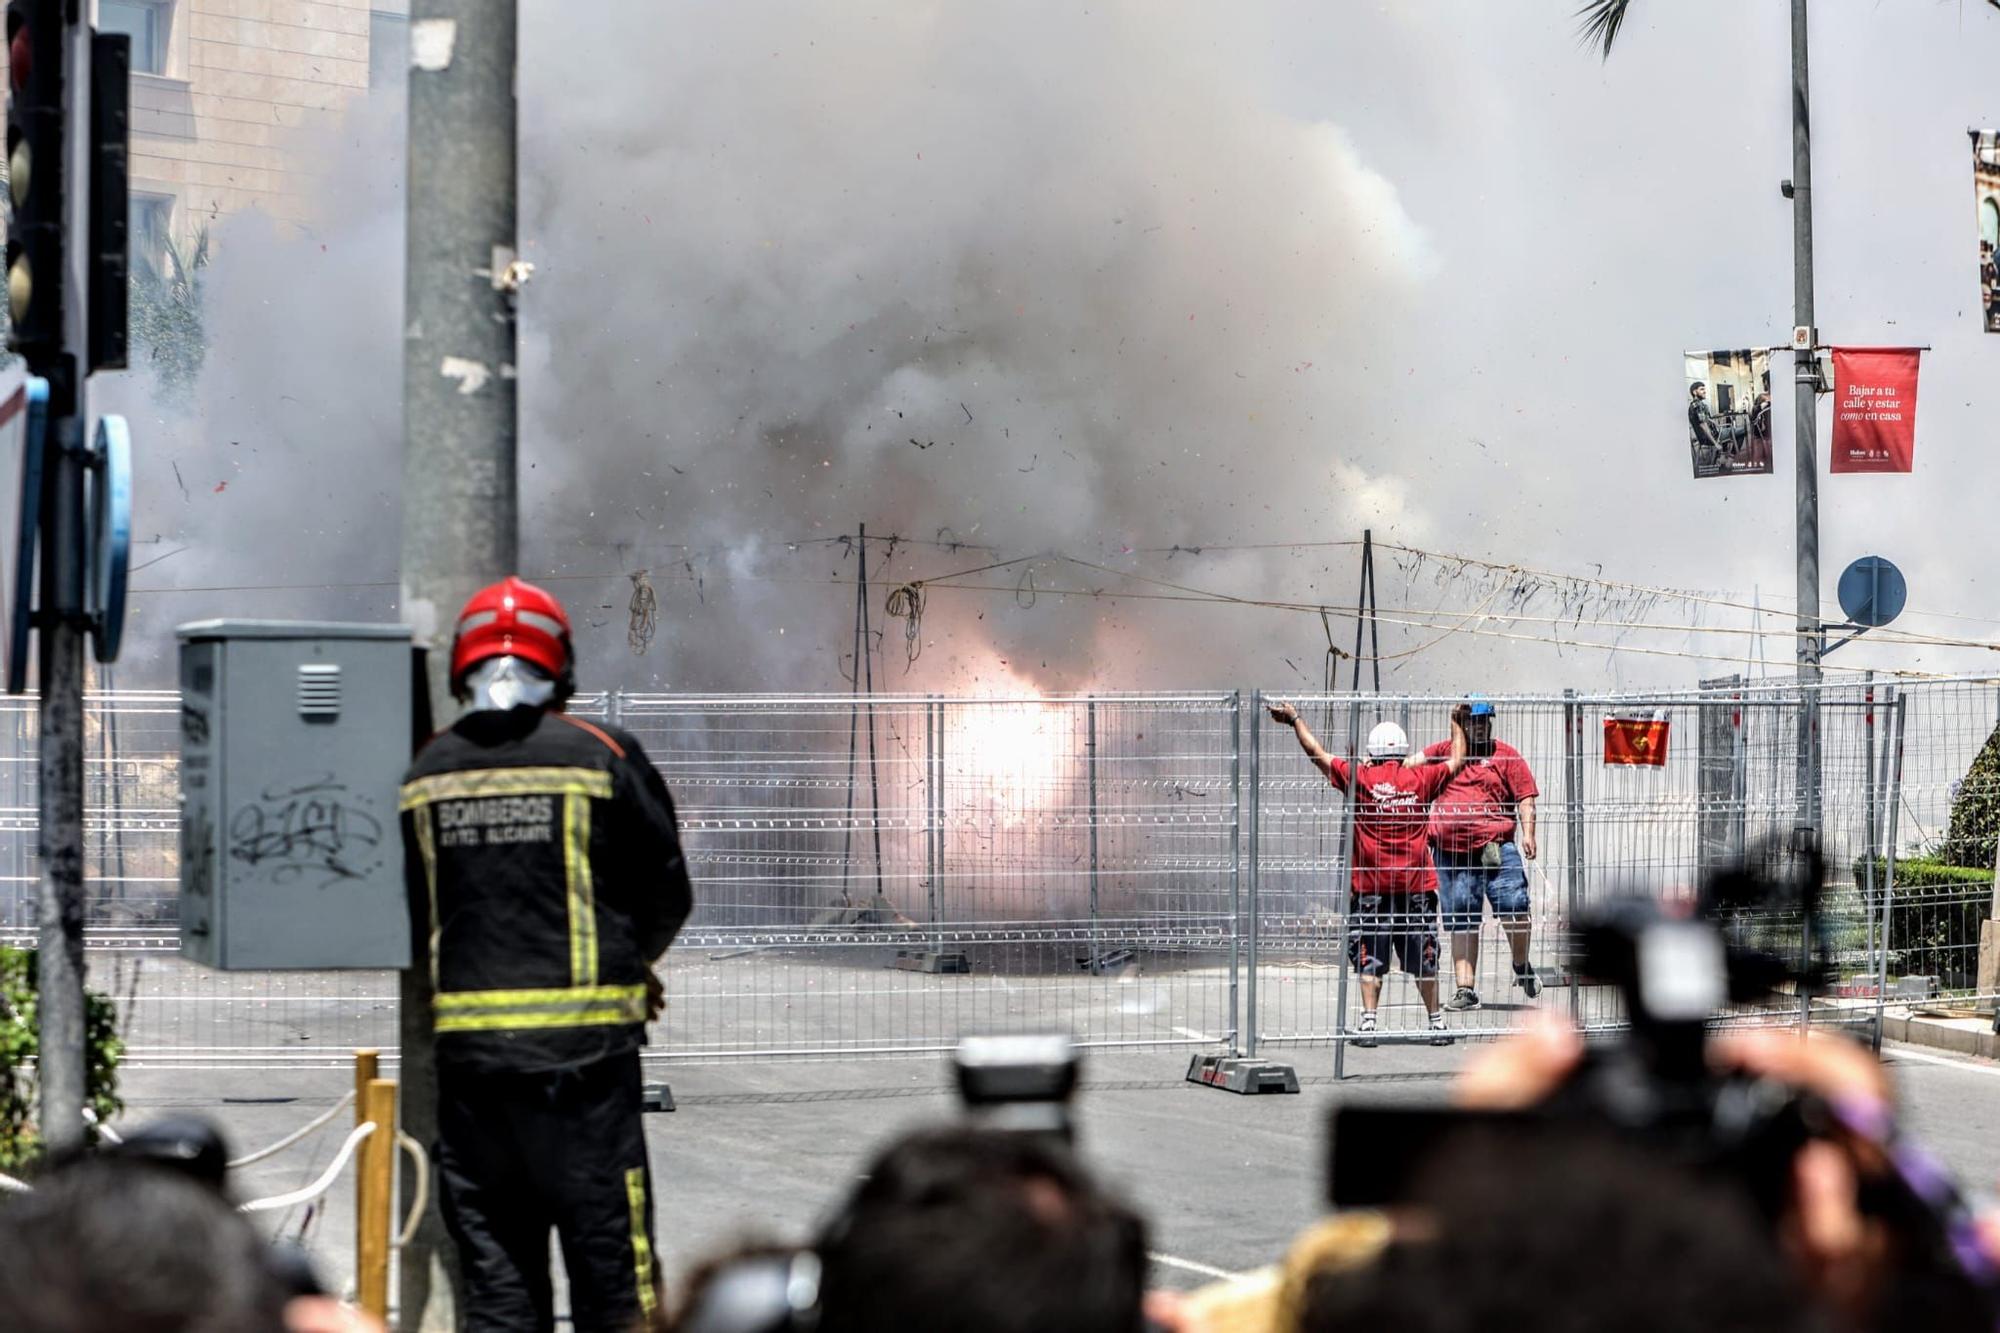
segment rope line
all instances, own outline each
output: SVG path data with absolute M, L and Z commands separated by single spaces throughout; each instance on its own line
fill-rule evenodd
M 414 1193 L 404 1226 L 393 1243 L 393 1248 L 400 1249 L 408 1245 L 414 1237 L 428 1205 L 430 1184 L 430 1161 L 422 1144 L 399 1126 L 397 1130 L 397 1145 L 410 1158 L 415 1171 L 415 1184 Z
M 239 1212 L 258 1212 L 287 1208 L 316 1198 L 327 1191 L 345 1168 L 358 1145 L 378 1129 L 377 1122 L 369 1121 L 356 1126 L 349 1134 L 332 1162 L 317 1180 L 299 1189 L 273 1196 L 249 1201 L 239 1205 Z
M 232 1169 L 249 1165 L 274 1155 L 298 1142 L 330 1120 L 354 1099 L 355 1093 L 351 1090 L 342 1095 L 328 1110 L 308 1123 L 300 1129 L 264 1148 L 229 1161 L 226 1165 Z

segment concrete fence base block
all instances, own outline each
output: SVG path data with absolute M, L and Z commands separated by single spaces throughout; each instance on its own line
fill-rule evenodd
M 1300 1087 L 1294 1068 L 1290 1065 L 1253 1058 L 1196 1054 L 1192 1058 L 1186 1077 L 1186 1081 L 1239 1094 L 1299 1093 Z

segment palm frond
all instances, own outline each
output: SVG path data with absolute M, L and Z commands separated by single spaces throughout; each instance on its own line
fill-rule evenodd
M 1604 59 L 1608 58 L 1626 16 L 1630 0 L 1589 0 L 1574 13 L 1579 22 L 1578 36 L 1583 45 L 1597 48 Z M 2000 5 L 2000 0 L 1991 1 Z

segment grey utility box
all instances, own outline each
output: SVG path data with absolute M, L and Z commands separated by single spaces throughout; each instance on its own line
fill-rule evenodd
M 410 946 L 398 811 L 398 787 L 411 752 L 412 634 L 407 626 L 265 621 L 213 620 L 179 626 L 182 705 L 180 891 L 182 956 L 219 969 L 396 968 L 409 964 Z

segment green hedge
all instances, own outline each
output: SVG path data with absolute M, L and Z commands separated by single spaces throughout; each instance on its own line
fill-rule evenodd
M 1887 944 L 1892 974 L 1937 976 L 1943 990 L 1968 990 L 1976 985 L 1981 922 L 1989 916 L 1994 872 L 1956 865 L 1936 857 L 1919 857 L 1895 862 L 1896 900 L 1891 902 Z M 1873 869 L 1877 894 L 1867 893 L 1868 858 L 1858 858 L 1853 864 L 1854 876 L 1872 918 L 1879 913 L 1879 893 L 1888 867 L 1878 858 Z M 1906 890 L 1930 890 L 1920 897 L 1906 900 L 1901 897 Z M 1957 887 L 1962 891 L 1938 893 L 1936 889 Z
M 35 1083 L 28 1064 L 38 1051 L 37 1000 L 37 955 L 32 951 L 0 948 L 0 1170 L 15 1171 L 31 1162 L 39 1153 Z M 124 1109 L 117 1095 L 117 1065 L 122 1052 L 114 1004 L 102 993 L 86 992 L 86 1103 L 103 1124 Z

